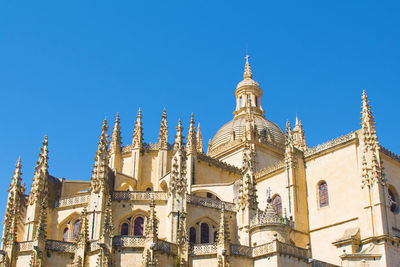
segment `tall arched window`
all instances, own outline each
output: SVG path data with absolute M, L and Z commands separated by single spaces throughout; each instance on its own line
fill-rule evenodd
M 123 223 L 121 226 L 121 236 L 125 236 L 129 235 L 129 224 L 127 223 Z
M 190 227 L 189 234 L 189 242 L 192 243 L 196 243 L 196 229 L 194 227 Z
M 79 233 L 80 227 L 80 221 L 79 219 L 75 221 L 73 225 L 72 240 L 75 241 L 76 241 Z
M 63 241 L 68 241 L 69 239 L 69 227 L 68 226 L 66 227 L 65 228 L 63 232 Z
M 395 188 L 390 187 L 388 190 L 388 202 L 391 212 L 396 213 L 400 212 L 399 211 L 398 195 L 394 189 Z
M 209 243 L 209 227 L 207 223 L 202 223 L 201 226 L 201 243 Z
M 281 218 L 282 216 L 282 201 L 280 196 L 279 195 L 275 195 L 272 200 L 272 203 L 277 213 Z
M 138 235 L 142 236 L 143 235 L 144 225 L 144 218 L 142 217 L 137 217 L 134 221 L 134 235 Z
M 215 231 L 213 237 L 213 242 L 217 242 L 218 238 L 218 231 Z
M 241 109 L 243 106 L 243 99 L 241 95 L 239 99 L 240 105 Z
M 329 201 L 328 190 L 327 183 L 324 181 L 323 181 L 319 183 L 318 190 L 319 203 L 319 207 L 324 207 L 329 205 Z

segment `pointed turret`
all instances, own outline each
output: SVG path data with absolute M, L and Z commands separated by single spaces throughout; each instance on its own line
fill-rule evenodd
M 205 152 L 203 150 L 203 142 L 202 135 L 200 127 L 200 123 L 198 123 L 197 132 L 196 143 L 197 141 L 197 152 L 201 153 Z
M 110 195 L 109 194 L 107 201 L 104 220 L 101 230 L 102 228 L 102 232 L 101 237 L 104 243 L 108 242 L 106 241 L 111 241 L 113 236 L 113 231 L 112 212 L 112 200 Z
M 257 196 L 256 192 L 257 192 L 255 180 L 255 156 L 254 145 L 247 142 L 246 141 L 245 146 L 243 153 L 243 157 L 242 170 L 243 174 L 241 184 L 239 191 L 239 208 L 242 209 L 249 208 L 253 210 L 257 210 L 258 203 L 257 200 Z
M 114 126 L 111 139 L 110 146 L 110 152 L 116 154 L 120 154 L 121 152 L 121 146 L 122 142 L 121 141 L 120 122 L 119 114 L 117 113 L 115 120 Z
M 197 151 L 197 142 L 196 131 L 193 113 L 192 112 L 191 116 L 188 133 L 187 144 L 186 148 L 187 152 L 188 155 L 195 154 Z
M 141 149 L 142 149 L 143 145 L 143 135 L 142 120 L 141 109 L 139 108 L 136 122 L 133 135 L 132 148 Z
M 37 242 L 46 240 L 46 232 L 47 212 L 47 203 L 46 199 L 43 199 L 40 207 L 40 211 L 39 215 L 38 224 L 34 237 L 34 241 L 38 241 Z
M 218 267 L 227 267 L 229 266 L 230 244 L 230 238 L 229 225 L 227 220 L 226 219 L 225 210 L 225 206 L 223 203 L 221 206 L 221 210 L 219 226 L 218 230 L 217 247 L 217 251 Z
M 167 116 L 165 108 L 164 109 L 162 115 L 162 116 L 159 133 L 158 142 L 159 149 L 168 149 L 168 131 L 167 120 Z
M 32 205 L 35 203 L 40 204 L 43 198 L 47 198 L 48 190 L 48 137 L 45 135 L 44 139 L 40 154 L 39 153 L 39 158 L 36 165 L 32 184 L 29 199 L 29 204 Z
M 98 144 L 98 148 L 96 152 L 94 167 L 92 172 L 90 192 L 98 193 L 101 191 L 106 192 L 109 190 L 108 175 L 108 164 L 109 160 L 108 151 L 108 138 L 107 131 L 108 129 L 107 120 L 105 117 L 102 127 L 101 133 Z

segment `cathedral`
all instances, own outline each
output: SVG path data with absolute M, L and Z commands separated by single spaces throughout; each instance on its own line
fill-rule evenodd
M 146 143 L 143 138 L 142 111 L 138 111 L 131 141 L 123 146 L 121 142 L 120 119 L 117 115 L 110 131 L 107 120 L 102 123 L 91 179 L 82 181 L 62 179 L 53 176 L 48 171 L 48 139 L 45 135 L 38 158 L 29 195 L 21 178 L 22 162 L 18 159 L 8 192 L 0 254 L 0 266 L 49 266 L 66 267 L 101 266 L 220 267 L 255 266 L 400 266 L 400 209 L 399 204 L 400 176 L 400 157 L 380 145 L 376 134 L 374 118 L 365 91 L 362 96 L 360 129 L 314 147 L 307 146 L 302 122 L 296 118 L 294 126 L 287 122 L 284 131 L 269 119 L 261 105 L 262 89 L 254 79 L 247 55 L 242 79 L 235 89 L 236 106 L 232 120 L 222 126 L 204 148 L 200 127 L 191 115 L 189 128 L 184 131 L 181 121 L 177 121 L 173 144 L 168 143 L 169 129 L 165 109 L 162 114 L 157 143 Z

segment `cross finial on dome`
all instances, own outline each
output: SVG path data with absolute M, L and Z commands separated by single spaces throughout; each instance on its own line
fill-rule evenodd
M 252 73 L 251 68 L 249 62 L 249 56 L 247 53 L 245 57 L 246 60 L 244 74 L 244 79 L 252 79 Z

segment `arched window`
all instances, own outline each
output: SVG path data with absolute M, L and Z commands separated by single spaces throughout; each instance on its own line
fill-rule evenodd
M 327 184 L 324 180 L 323 182 L 320 182 L 318 188 L 319 206 L 320 207 L 324 207 L 329 205 L 328 189 Z
M 153 190 L 149 187 L 145 189 L 147 190 L 145 191 L 151 191 Z
M 391 212 L 396 213 L 400 212 L 399 211 L 398 195 L 397 194 L 395 190 L 391 187 L 388 190 L 388 202 Z
M 75 241 L 76 241 L 79 233 L 80 227 L 80 221 L 79 219 L 75 221 L 73 225 L 72 240 Z
M 125 236 L 129 235 L 129 224 L 127 223 L 123 223 L 121 226 L 121 236 Z
M 240 106 L 242 109 L 243 105 L 243 99 L 241 95 L 239 99 L 240 103 Z
M 134 221 L 134 235 L 138 235 L 141 236 L 143 235 L 144 225 L 144 218 L 142 217 L 137 217 Z
M 257 108 L 258 104 L 258 98 L 259 97 L 255 96 L 255 105 Z
M 209 227 L 207 223 L 202 223 L 201 226 L 201 243 L 209 243 Z
M 272 200 L 272 203 L 277 213 L 281 218 L 282 216 L 282 204 L 281 197 L 279 195 L 275 195 Z
M 196 229 L 194 227 L 190 227 L 189 234 L 189 242 L 192 243 L 196 243 Z
M 69 227 L 68 226 L 66 227 L 65 228 L 63 232 L 63 241 L 68 241 L 69 239 Z

